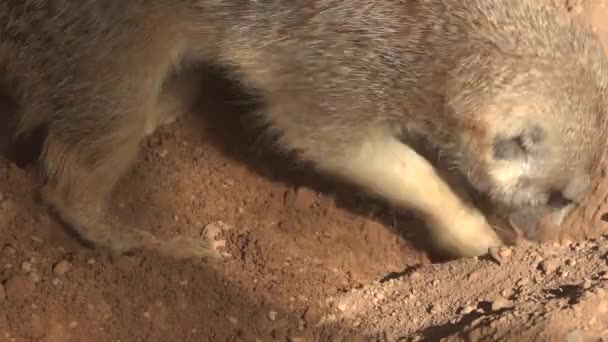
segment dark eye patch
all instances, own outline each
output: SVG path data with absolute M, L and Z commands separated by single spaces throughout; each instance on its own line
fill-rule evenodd
M 494 157 L 501 160 L 511 160 L 523 157 L 531 151 L 534 147 L 536 145 L 543 141 L 545 137 L 545 133 L 541 127 L 537 126 L 533 126 L 527 131 L 515 137 L 501 137 L 496 140 L 493 147 Z
M 516 136 L 518 137 L 500 139 L 496 141 L 493 147 L 494 157 L 501 160 L 510 160 L 515 159 L 521 157 L 525 153 L 526 149 L 524 141 L 521 136 Z

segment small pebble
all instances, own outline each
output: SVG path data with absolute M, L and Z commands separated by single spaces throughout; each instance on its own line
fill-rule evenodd
M 9 245 L 5 245 L 3 249 L 3 253 L 7 255 L 12 256 L 16 254 L 16 249 Z
M 441 311 L 441 306 L 438 304 L 433 304 L 435 305 L 431 305 L 428 311 L 432 314 L 435 314 Z
M 586 289 L 590 289 L 593 284 L 593 282 L 589 279 L 588 279 L 583 282 L 583 288 Z
M 30 272 L 28 275 L 29 278 L 35 283 L 36 283 L 40 282 L 41 278 L 39 274 L 35 272 Z
M 43 241 L 40 237 L 33 235 L 31 236 L 30 237 L 30 238 L 33 242 L 38 243 L 42 243 Z
M 70 321 L 68 325 L 68 327 L 72 329 L 76 327 L 77 327 L 78 323 L 77 321 Z
M 1 283 L 0 286 L 0 303 L 4 301 L 6 298 L 6 293 L 3 285 Z
M 598 305 L 597 312 L 601 314 L 605 314 L 608 313 L 608 301 L 604 300 L 602 300 Z
M 460 313 L 464 315 L 466 315 L 472 313 L 476 308 L 472 306 L 468 305 L 470 306 L 466 306 L 463 308 L 462 309 Z
M 584 340 L 584 338 L 582 332 L 579 330 L 574 330 L 567 334 L 566 338 L 566 342 L 583 342 Z
M 491 309 L 493 311 L 499 311 L 499 310 L 507 308 L 511 306 L 511 302 L 508 300 L 504 298 L 499 298 L 492 302 Z
M 24 261 L 23 263 L 22 261 L 21 267 L 22 271 L 27 272 L 31 272 L 32 268 L 32 264 L 30 262 L 26 261 Z
M 32 296 L 35 290 L 35 283 L 28 276 L 25 275 L 21 276 L 16 276 L 11 278 L 6 282 L 4 286 L 6 297 L 10 300 L 24 300 Z
M 498 254 L 501 258 L 505 259 L 511 256 L 512 254 L 512 249 L 506 247 L 502 247 L 498 250 Z
M 12 200 L 8 199 L 4 199 L 0 204 L 0 208 L 7 211 L 11 210 L 14 208 L 14 204 Z
M 269 320 L 274 321 L 276 320 L 277 316 L 277 312 L 272 310 L 270 311 L 269 311 L 267 315 Z
M 233 316 L 229 316 L 228 319 L 230 323 L 236 325 L 238 323 L 238 319 L 237 318 Z
M 538 255 L 537 255 L 534 260 L 533 260 L 531 265 L 535 268 L 538 267 L 541 262 L 543 262 L 544 258 L 542 256 Z
M 70 263 L 64 260 L 62 260 L 55 264 L 53 268 L 53 273 L 58 276 L 63 275 L 66 273 L 67 273 L 70 268 Z
M 553 258 L 542 261 L 540 264 L 540 267 L 542 271 L 546 274 L 553 273 L 560 265 L 560 261 L 557 259 Z

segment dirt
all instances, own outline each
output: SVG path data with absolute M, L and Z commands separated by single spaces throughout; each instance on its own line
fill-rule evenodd
M 177 261 L 142 252 L 119 257 L 81 245 L 36 199 L 37 179 L 30 152 L 37 143 L 29 141 L 25 150 L 14 146 L 0 161 L 0 341 L 399 341 L 511 340 L 516 341 L 595 341 L 608 339 L 608 241 L 601 214 L 608 187 L 600 178 L 594 194 L 569 223 L 575 233 L 570 241 L 533 243 L 495 250 L 487 257 L 439 263 L 428 255 L 420 239 L 421 223 L 345 186 L 332 183 L 267 152 L 240 130 L 241 106 L 234 96 L 225 102 L 216 100 L 230 88 L 213 82 L 200 109 L 159 130 L 146 143 L 135 168 L 118 187 L 110 210 L 115 219 L 144 228 L 162 237 L 207 235 L 217 238 L 216 246 L 226 255 L 225 260 Z M 562 2 L 571 14 L 591 23 L 608 45 L 608 1 Z

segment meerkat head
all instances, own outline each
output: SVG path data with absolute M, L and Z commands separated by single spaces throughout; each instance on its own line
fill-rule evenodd
M 544 205 L 561 210 L 581 200 L 590 189 L 592 172 L 599 162 L 607 141 L 606 131 L 607 115 L 604 99 L 605 85 L 602 79 L 605 75 L 597 75 L 580 65 L 576 68 L 564 69 L 564 65 L 518 59 L 499 66 L 491 64 L 472 72 L 475 76 L 459 81 L 446 102 L 452 127 L 450 135 L 452 153 L 455 157 L 454 163 L 461 173 L 466 176 L 472 186 L 495 202 L 513 208 Z

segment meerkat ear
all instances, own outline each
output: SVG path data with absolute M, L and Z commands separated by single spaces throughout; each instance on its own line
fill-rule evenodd
M 519 134 L 512 136 L 500 136 L 495 140 L 493 148 L 494 152 L 494 158 L 502 160 L 511 160 L 520 158 L 525 156 L 533 151 L 537 145 L 541 143 L 544 139 L 545 134 L 543 129 L 538 126 L 533 126 L 526 129 Z

